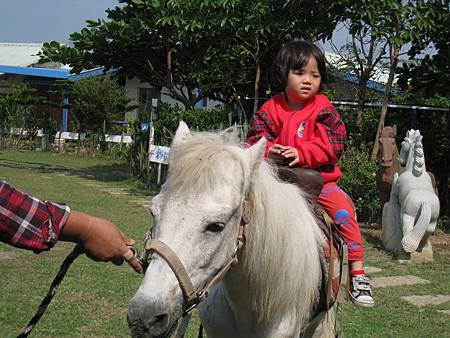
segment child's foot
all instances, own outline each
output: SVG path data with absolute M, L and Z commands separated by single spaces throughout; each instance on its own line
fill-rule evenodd
M 364 275 L 356 275 L 351 278 L 350 293 L 350 299 L 355 305 L 363 307 L 374 307 L 374 301 L 371 290 L 370 284 L 370 280 Z

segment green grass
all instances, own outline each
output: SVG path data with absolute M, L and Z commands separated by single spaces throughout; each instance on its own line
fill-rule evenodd
M 140 249 L 142 236 L 150 225 L 150 218 L 146 209 L 130 200 L 148 198 L 156 192 L 144 188 L 137 182 L 123 174 L 127 172 L 126 164 L 106 158 L 98 158 L 37 152 L 1 151 L 0 156 L 0 178 L 40 198 L 69 203 L 72 208 L 106 218 L 117 224 L 129 235 L 137 240 Z M 367 265 L 379 267 L 382 271 L 371 276 L 413 275 L 429 280 L 430 284 L 389 288 L 375 288 L 376 307 L 368 310 L 345 304 L 340 307 L 339 317 L 342 323 L 346 337 L 450 337 L 450 317 L 436 310 L 450 310 L 450 303 L 440 305 L 417 308 L 402 300 L 400 296 L 427 294 L 450 294 L 450 251 L 448 247 L 435 247 L 435 261 L 431 263 L 401 265 L 393 262 L 390 256 L 381 250 L 379 239 L 370 232 L 364 232 Z M 133 273 L 129 267 L 124 265 L 120 267 L 104 263 L 95 263 L 82 255 L 72 265 L 53 301 L 33 332 L 32 337 L 127 337 L 126 311 L 128 303 L 141 281 L 141 277 Z M 60 243 L 52 250 L 38 255 L 0 243 L 0 280 L 2 288 L 0 302 L 0 337 L 15 337 L 32 317 L 46 292 L 64 258 L 74 246 L 69 243 Z M 127 189 L 135 196 L 113 195 L 103 190 L 116 188 Z M 196 316 L 190 326 L 187 337 L 196 337 L 198 319 Z

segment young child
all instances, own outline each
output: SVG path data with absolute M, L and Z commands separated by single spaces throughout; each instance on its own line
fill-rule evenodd
M 356 218 L 356 212 L 350 198 L 335 182 L 343 176 L 336 163 L 343 151 L 346 137 L 346 129 L 336 109 L 325 96 L 319 93 L 322 83 L 327 82 L 325 59 L 323 52 L 311 42 L 303 41 L 294 41 L 284 45 L 278 53 L 274 61 L 274 82 L 286 89 L 283 93 L 276 95 L 264 104 L 259 111 L 253 115 L 246 142 L 251 145 L 255 143 L 262 137 L 267 138 L 266 157 L 279 156 L 289 161 L 289 166 L 298 166 L 315 169 L 321 173 L 324 184 L 317 201 L 339 226 L 340 231 L 349 249 L 349 254 L 351 281 L 350 298 L 354 304 L 365 307 L 373 307 L 374 303 L 369 280 L 364 273 L 364 255 L 360 230 Z

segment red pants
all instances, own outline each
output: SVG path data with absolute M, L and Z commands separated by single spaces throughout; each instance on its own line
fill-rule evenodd
M 360 261 L 364 260 L 364 254 L 361 234 L 357 220 L 355 207 L 349 196 L 334 182 L 325 183 L 319 196 L 317 201 L 324 209 L 328 214 L 336 223 L 348 247 L 349 253 L 349 261 Z

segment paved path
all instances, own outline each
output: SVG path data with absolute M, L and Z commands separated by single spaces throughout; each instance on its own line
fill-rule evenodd
M 371 281 L 374 288 L 389 287 L 401 287 L 407 285 L 427 284 L 429 281 L 413 275 L 394 276 L 376 277 L 373 275 L 382 271 L 382 269 L 376 267 L 366 266 L 365 269 L 366 273 L 371 277 Z M 399 297 L 403 300 L 417 307 L 421 307 L 429 305 L 438 305 L 448 303 L 450 303 L 450 295 L 435 294 L 437 295 L 412 295 Z M 437 310 L 438 314 L 450 315 L 450 309 L 448 310 Z

